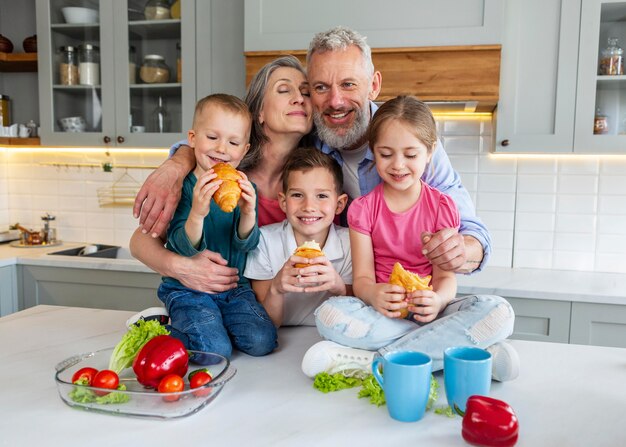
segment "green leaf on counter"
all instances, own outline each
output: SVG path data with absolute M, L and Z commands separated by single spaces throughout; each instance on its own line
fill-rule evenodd
M 323 372 L 316 375 L 313 384 L 314 388 L 324 393 L 332 392 L 344 389 L 352 388 L 361 385 L 362 381 L 361 379 L 353 377 L 347 377 L 340 373 L 338 373 L 331 375 Z

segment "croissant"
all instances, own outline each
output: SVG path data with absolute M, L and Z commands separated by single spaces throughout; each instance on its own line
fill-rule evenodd
M 237 180 L 242 178 L 241 176 L 233 166 L 227 163 L 219 163 L 213 166 L 213 170 L 217 174 L 217 178 L 223 180 L 223 182 L 213 196 L 213 198 L 222 211 L 230 213 L 236 208 L 241 195 L 241 189 Z
M 313 240 L 305 242 L 301 245 L 294 251 L 294 255 L 312 259 L 317 257 L 324 256 L 324 254 L 320 247 L 318 243 Z M 304 268 L 310 265 L 310 264 L 295 263 L 295 268 Z
M 416 274 L 405 270 L 399 262 L 396 262 L 393 268 L 388 281 L 391 284 L 398 285 L 404 288 L 408 292 L 412 292 L 418 290 L 432 290 L 432 286 L 429 285 L 431 278 L 431 274 L 423 278 Z M 401 314 L 401 318 L 406 318 L 408 315 L 408 308 L 400 309 Z

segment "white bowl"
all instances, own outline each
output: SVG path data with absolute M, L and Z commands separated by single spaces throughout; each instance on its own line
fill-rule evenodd
M 65 21 L 69 24 L 87 24 L 98 23 L 99 17 L 99 11 L 93 9 L 81 7 L 63 7 L 62 11 Z
M 76 116 L 74 117 L 68 117 L 59 119 L 58 122 L 61 128 L 64 132 L 68 132 L 77 133 L 84 132 L 86 129 L 86 122 L 84 118 L 80 116 Z

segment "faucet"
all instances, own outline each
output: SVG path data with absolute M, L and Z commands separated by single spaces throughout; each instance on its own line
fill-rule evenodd
M 57 217 L 50 215 L 47 211 L 46 214 L 40 217 L 44 222 L 44 226 L 41 232 L 42 239 L 44 244 L 51 244 L 56 242 L 56 229 L 51 227 L 50 222 L 55 220 Z

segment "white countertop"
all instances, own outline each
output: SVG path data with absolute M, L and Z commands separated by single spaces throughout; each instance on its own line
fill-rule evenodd
M 124 322 L 131 312 L 48 306 L 38 306 L 0 319 L 0 381 L 3 385 L 0 412 L 0 445 L 93 446 L 163 445 L 258 446 L 369 446 L 373 445 L 462 446 L 460 417 L 450 419 L 430 412 L 418 423 L 403 423 L 391 420 L 385 407 L 378 408 L 357 397 L 355 388 L 325 395 L 312 388 L 312 382 L 299 371 L 302 355 L 319 337 L 314 328 L 286 328 L 279 331 L 280 348 L 269 356 L 258 358 L 236 353 L 232 360 L 238 372 L 216 400 L 198 413 L 179 420 L 167 421 L 135 419 L 80 411 L 64 404 L 58 395 L 54 379 L 55 364 L 71 355 L 113 346 L 124 333 Z M 520 421 L 519 446 L 616 446 L 625 444 L 622 408 L 626 400 L 626 349 L 534 342 L 512 341 L 520 355 L 522 368 L 518 380 L 506 383 L 493 383 L 491 395 L 512 405 Z M 437 406 L 445 403 L 442 375 L 438 373 L 437 378 L 442 388 Z
M 106 258 L 84 257 L 57 255 L 50 255 L 46 253 L 56 252 L 81 246 L 89 245 L 88 243 L 72 242 L 62 242 L 61 245 L 48 247 L 44 246 L 32 247 L 14 247 L 9 243 L 4 243 L 0 244 L 0 267 L 17 264 L 18 265 L 31 265 L 61 267 L 85 269 L 116 270 L 122 271 L 155 273 L 151 269 L 132 257 L 127 247 L 121 247 L 119 251 L 119 258 Z

